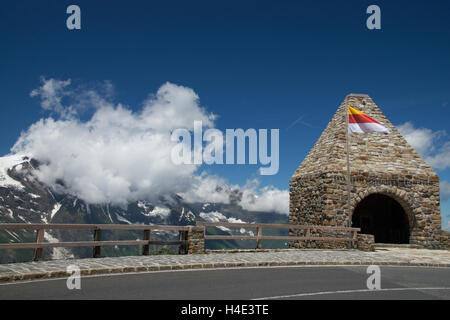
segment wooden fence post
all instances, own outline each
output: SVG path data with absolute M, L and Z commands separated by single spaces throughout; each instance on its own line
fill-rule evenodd
M 188 231 L 180 230 L 179 233 L 179 240 L 183 242 L 179 245 L 179 254 L 187 254 L 188 252 L 187 247 L 188 235 Z
M 257 228 L 257 237 L 258 237 L 257 241 L 257 245 L 256 249 L 261 249 L 262 247 L 262 238 L 261 240 L 262 234 L 262 227 L 260 226 L 258 227 Z
M 149 255 L 150 247 L 150 246 L 151 245 L 147 244 L 143 246 L 142 250 L 142 254 L 145 255 Z M 143 240 L 150 240 L 150 230 L 145 230 L 144 229 Z
M 101 246 L 94 246 L 93 249 L 93 257 L 96 258 L 100 258 L 101 256 Z M 95 229 L 94 232 L 94 241 L 101 241 L 101 229 Z
M 352 230 L 353 236 L 353 241 L 351 241 L 351 248 L 353 249 L 357 247 L 357 232 L 355 229 L 353 232 Z
M 306 236 L 307 240 L 309 240 L 311 235 L 311 228 L 308 227 L 306 230 Z
M 306 236 L 305 234 L 306 240 L 306 246 L 307 248 L 311 247 L 311 243 L 310 239 L 311 235 L 311 228 L 308 227 L 306 230 Z
M 44 234 L 45 230 L 43 229 L 37 229 L 36 238 L 36 243 L 42 243 L 44 239 Z M 43 248 L 36 248 L 35 250 L 34 257 L 34 261 L 37 261 L 41 259 L 42 257 L 43 252 Z

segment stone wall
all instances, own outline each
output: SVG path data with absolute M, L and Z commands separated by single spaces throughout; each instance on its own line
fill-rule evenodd
M 373 235 L 365 234 L 358 234 L 357 237 L 357 248 L 364 251 L 374 251 L 374 244 L 375 242 L 374 237 Z
M 188 252 L 189 254 L 198 253 L 204 253 L 205 251 L 205 227 L 203 226 L 190 226 L 188 232 Z
M 443 232 L 442 230 L 440 239 L 441 243 L 441 247 L 444 249 L 450 250 L 450 232 L 444 231 Z
M 384 174 L 375 176 L 356 175 L 352 177 L 351 190 L 351 205 L 350 212 L 353 212 L 357 204 L 368 195 L 377 193 L 387 195 L 400 203 L 407 214 L 410 226 L 410 244 L 414 244 L 420 247 L 440 247 L 441 217 L 439 213 L 439 182 L 435 180 L 425 181 L 413 177 L 409 179 L 393 175 Z M 331 173 L 324 173 L 314 176 L 305 177 L 297 176 L 290 180 L 290 215 L 289 220 L 290 224 L 306 225 L 345 226 L 351 217 L 347 213 L 347 184 L 345 176 Z
M 367 234 L 359 234 L 358 232 L 355 244 L 348 241 L 316 241 L 312 240 L 304 241 L 291 241 L 290 247 L 295 248 L 305 248 L 328 249 L 359 249 L 365 251 L 374 251 L 374 236 Z M 190 226 L 188 232 L 188 254 L 205 253 L 205 227 L 201 226 Z M 326 230 L 311 230 L 311 237 L 325 237 L 352 238 L 353 233 L 348 231 Z M 305 236 L 305 229 L 295 229 L 291 231 L 291 235 L 300 236 Z M 446 242 L 448 246 L 450 238 L 448 234 L 442 233 L 441 240 Z M 253 251 L 262 251 L 256 249 Z
M 341 241 L 337 240 L 335 241 L 319 240 L 321 241 L 313 240 L 304 240 L 300 241 L 290 241 L 290 247 L 293 248 L 329 249 L 351 249 L 355 247 L 351 242 L 347 241 Z M 353 235 L 352 232 L 347 231 L 327 230 L 311 230 L 310 237 L 333 238 L 352 238 Z M 306 231 L 302 229 L 290 229 L 290 236 L 302 237 L 306 236 Z

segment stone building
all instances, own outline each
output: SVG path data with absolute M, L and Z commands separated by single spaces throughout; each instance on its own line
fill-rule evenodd
M 440 246 L 441 228 L 439 185 L 439 178 L 389 121 L 368 95 L 351 94 L 346 97 L 314 146 L 290 180 L 290 223 L 300 225 L 352 226 L 361 228 L 361 233 L 374 235 L 376 243 L 407 243 L 429 248 Z M 346 152 L 347 108 L 349 104 L 385 126 L 392 132 L 389 136 L 380 133 L 350 134 L 350 152 L 349 152 L 351 176 L 350 209 L 347 204 L 347 169 Z M 298 241 L 290 245 L 297 247 L 309 246 L 318 247 L 335 247 L 340 245 L 320 242 L 306 244 Z M 301 231 L 291 230 L 290 234 L 301 236 Z

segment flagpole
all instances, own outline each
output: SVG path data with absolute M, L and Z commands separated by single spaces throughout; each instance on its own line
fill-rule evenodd
M 351 173 L 350 169 L 349 152 L 350 152 L 349 143 L 350 136 L 349 133 L 349 107 L 347 106 L 345 110 L 346 112 L 346 151 L 347 171 L 347 207 L 349 220 L 348 221 L 348 226 L 351 227 L 352 223 L 352 216 L 350 210 L 350 202 L 351 182 Z

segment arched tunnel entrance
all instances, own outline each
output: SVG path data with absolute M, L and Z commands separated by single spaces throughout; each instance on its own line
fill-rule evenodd
M 402 206 L 395 200 L 387 195 L 379 194 L 372 194 L 363 199 L 355 208 L 352 218 L 352 226 L 355 227 L 361 228 L 361 233 L 374 235 L 376 243 L 388 243 L 405 244 L 409 243 L 409 232 L 410 228 L 408 218 L 406 213 Z

